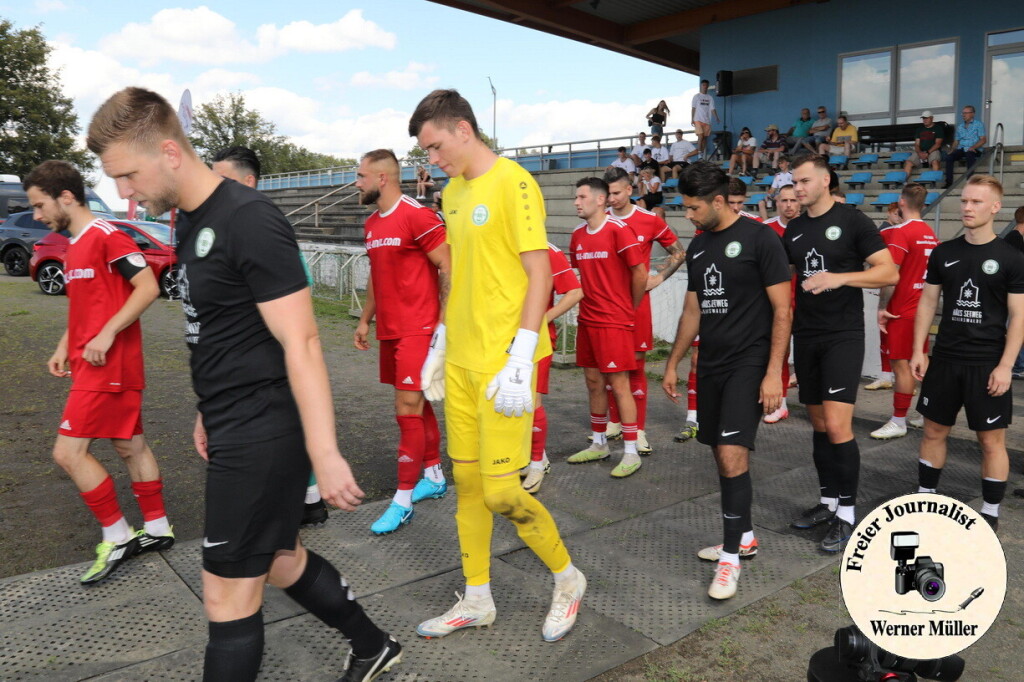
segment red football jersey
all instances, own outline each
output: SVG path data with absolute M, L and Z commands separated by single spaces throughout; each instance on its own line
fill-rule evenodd
M 764 224 L 771 227 L 778 235 L 779 237 L 783 237 L 786 227 L 782 222 L 782 221 L 780 216 L 775 216 L 763 222 Z
M 652 212 L 634 205 L 627 216 L 614 216 L 609 209 L 609 214 L 628 225 L 636 236 L 645 262 L 649 270 L 653 245 L 656 241 L 665 248 L 678 241 L 678 237 L 665 221 Z M 638 320 L 650 320 L 651 314 L 650 292 L 645 292 L 643 299 L 636 313 Z
M 579 321 L 594 326 L 632 329 L 634 325 L 635 311 L 632 300 L 630 267 L 645 263 L 637 238 L 626 224 L 609 215 L 597 231 L 591 232 L 586 222 L 574 229 L 570 246 L 570 258 L 572 263 L 580 272 L 584 293 L 580 306 Z
M 899 267 L 899 279 L 887 308 L 890 313 L 904 317 L 914 317 L 923 290 L 929 257 L 932 251 L 939 243 L 931 227 L 923 221 L 915 219 L 882 230 L 880 233 L 894 261 Z
M 146 262 L 138 247 L 128 235 L 102 219 L 95 219 L 76 237 L 71 239 L 65 257 L 64 275 L 69 303 L 68 326 L 68 353 L 72 376 L 72 390 L 84 390 L 114 392 L 143 389 L 145 384 L 140 323 L 138 319 L 119 333 L 106 354 L 106 365 L 94 366 L 84 360 L 82 356 L 85 347 L 123 306 L 134 289 L 116 267 L 115 262 L 128 256 L 134 266 L 145 267 Z
M 739 210 L 739 216 L 748 218 L 757 222 L 763 222 L 759 215 L 752 214 L 743 210 Z
M 365 243 L 370 262 L 376 313 L 376 339 L 381 340 L 393 339 L 411 335 L 432 335 L 440 314 L 438 270 L 426 255 L 445 242 L 445 226 L 434 212 L 404 194 L 399 201 L 386 213 L 375 212 L 367 219 L 364 227 Z
M 548 307 L 549 311 L 554 305 L 556 294 L 562 295 L 581 286 L 577 277 L 563 251 L 549 242 L 548 247 L 548 253 L 553 279 L 553 287 Z M 550 337 L 553 345 L 558 335 L 554 321 L 549 321 L 548 325 Z

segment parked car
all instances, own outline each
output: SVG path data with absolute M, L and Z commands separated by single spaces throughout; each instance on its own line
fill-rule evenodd
M 12 276 L 23 276 L 29 274 L 29 262 L 34 243 L 50 234 L 51 230 L 47 225 L 33 219 L 33 212 L 29 210 L 10 215 L 7 220 L 0 223 L 0 259 L 7 273 Z M 100 217 L 110 219 L 114 217 L 111 213 L 95 212 Z
M 156 275 L 162 293 L 169 298 L 176 298 L 178 294 L 176 256 L 174 249 L 174 236 L 172 230 L 166 225 L 151 222 L 108 219 L 109 222 L 129 235 L 136 243 Z M 29 274 L 45 295 L 62 295 L 65 291 L 64 270 L 64 259 L 69 242 L 68 231 L 52 232 L 37 241 L 29 265 Z
M 0 219 L 7 219 L 11 214 L 31 210 L 31 205 L 28 200 L 27 196 L 17 175 L 0 175 Z M 94 212 L 110 214 L 111 210 L 99 196 L 92 189 L 87 187 L 85 191 L 87 206 Z

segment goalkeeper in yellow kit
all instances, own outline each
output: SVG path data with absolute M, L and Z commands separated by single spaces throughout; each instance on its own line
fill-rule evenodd
M 586 585 L 585 575 L 574 567 L 549 511 L 520 486 L 518 472 L 529 460 L 536 362 L 551 353 L 549 335 L 540 333 L 552 286 L 545 225 L 544 199 L 533 177 L 515 162 L 496 156 L 482 141 L 470 104 L 454 90 L 435 90 L 420 102 L 410 121 L 409 132 L 429 155 L 429 159 L 451 178 L 443 192 L 442 202 L 451 252 L 451 288 L 444 323 L 437 326 L 424 367 L 421 385 L 428 400 L 444 399 L 448 445 L 457 495 L 456 519 L 466 585 L 465 595 L 447 613 L 419 624 L 416 632 L 425 637 L 441 637 L 461 628 L 487 626 L 495 621 L 496 610 L 490 589 L 491 536 L 495 511 L 512 522 L 521 538 L 553 572 L 555 584 L 552 603 L 541 632 L 546 641 L 558 641 L 573 627 Z

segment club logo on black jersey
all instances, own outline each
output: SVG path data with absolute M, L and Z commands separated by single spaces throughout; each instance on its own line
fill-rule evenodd
M 742 252 L 742 245 L 738 241 L 734 241 L 729 243 L 726 247 L 724 252 L 727 257 L 731 258 L 735 258 Z
M 957 305 L 962 307 L 979 308 L 981 305 L 978 286 L 974 284 L 972 279 L 968 279 L 961 287 L 959 297 L 957 301 Z
M 209 254 L 215 240 L 215 233 L 213 229 L 208 227 L 203 227 L 198 234 L 195 243 L 195 252 L 197 257 L 202 258 Z
M 826 271 L 827 269 L 825 265 L 824 258 L 813 248 L 805 255 L 805 265 L 804 278 L 808 277 L 817 272 Z
M 842 229 L 837 226 L 831 226 L 825 230 L 825 234 L 826 238 L 830 240 L 834 241 L 840 238 L 842 234 Z
M 996 274 L 999 270 L 999 266 L 998 262 L 992 259 L 987 259 L 989 260 L 984 261 L 981 268 L 984 273 L 990 275 Z
M 722 280 L 722 276 L 715 264 L 713 264 L 705 270 L 704 281 L 705 286 L 704 291 L 704 296 L 721 296 L 724 292 L 724 284 Z
M 489 220 L 489 211 L 486 205 L 480 204 L 475 207 L 472 213 L 472 219 L 474 223 L 479 226 L 483 225 Z

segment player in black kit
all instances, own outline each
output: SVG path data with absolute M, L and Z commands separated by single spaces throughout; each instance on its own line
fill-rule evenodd
M 795 369 L 799 379 L 799 398 L 807 407 L 813 429 L 812 454 L 820 485 L 820 502 L 805 511 L 790 524 L 802 530 L 828 522 L 830 526 L 820 546 L 824 551 L 841 552 L 853 531 L 860 462 L 859 450 L 853 435 L 852 420 L 864 355 L 863 289 L 890 285 L 898 282 L 898 271 L 874 223 L 855 207 L 836 203 L 829 193 L 829 168 L 827 160 L 819 155 L 800 156 L 793 167 L 793 182 L 798 202 L 807 210 L 788 224 L 783 241 L 798 278 L 793 332 Z
M 697 369 L 701 392 L 698 440 L 712 447 L 719 473 L 724 534 L 723 544 L 702 549 L 698 557 L 719 563 L 708 593 L 714 599 L 728 599 L 736 594 L 740 557 L 751 557 L 758 551 L 751 518 L 752 485 L 749 472 L 749 451 L 754 448 L 756 432 L 763 415 L 776 411 L 783 396 L 781 369 L 787 355 L 791 323 L 791 286 L 786 254 L 776 233 L 758 222 L 736 214 L 728 205 L 729 179 L 723 170 L 707 162 L 699 162 L 685 169 L 679 185 L 688 218 L 701 233 L 693 239 L 687 252 L 688 290 L 672 351 L 667 361 L 663 388 L 670 399 L 678 403 L 677 366 L 699 332 L 702 340 L 701 361 Z
M 372 680 L 400 660 L 400 644 L 375 626 L 331 563 L 300 545 L 298 531 L 311 461 L 324 499 L 349 511 L 364 497 L 337 445 L 331 392 L 305 276 L 291 226 L 271 201 L 255 190 L 218 177 L 196 156 L 169 104 L 157 94 L 140 88 L 127 88 L 111 96 L 94 115 L 88 131 L 88 147 L 100 157 L 105 173 L 115 180 L 121 196 L 139 201 L 154 215 L 179 206 L 184 213 L 177 248 L 193 383 L 199 400 L 194 439 L 198 452 L 208 461 L 203 559 L 203 599 L 210 623 L 204 668 L 204 680 L 255 680 L 260 665 L 264 641 L 262 606 L 264 586 L 268 581 L 327 624 L 341 631 L 351 644 L 343 680 L 350 682 Z
M 975 431 L 982 451 L 982 516 L 995 530 L 1009 472 L 1009 460 L 1004 438 L 1012 415 L 1011 371 L 1024 338 L 1024 254 L 995 235 L 992 222 L 1000 209 L 1004 189 L 992 176 L 976 175 L 971 177 L 961 195 L 961 215 L 965 231 L 961 237 L 942 243 L 933 250 L 915 320 L 914 353 L 910 366 L 916 379 L 923 381 L 917 408 L 925 419 L 918 467 L 920 492 L 935 492 L 946 458 L 946 441 L 962 405 L 965 409 L 969 428 Z M 941 294 L 944 301 L 941 320 L 930 362 L 922 350 Z

